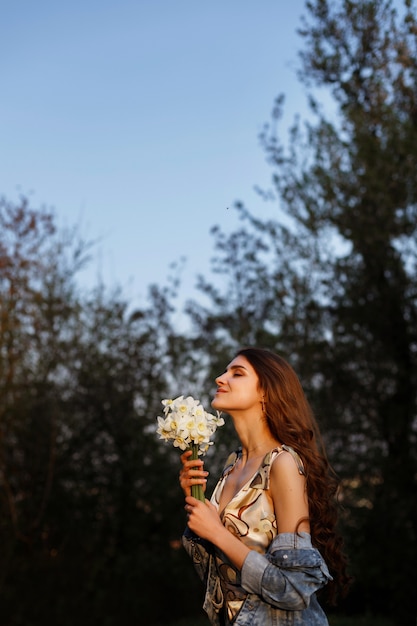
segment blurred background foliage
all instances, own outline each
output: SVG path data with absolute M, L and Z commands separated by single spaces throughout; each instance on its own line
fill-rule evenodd
M 341 614 L 357 616 L 382 614 L 399 626 L 415 625 L 417 541 L 417 404 L 417 27 L 415 6 L 407 0 L 399 7 L 388 1 L 307 1 L 300 74 L 310 96 L 311 120 L 295 120 L 285 141 L 278 124 L 286 99 L 279 94 L 261 139 L 273 173 L 273 187 L 264 196 L 277 202 L 277 219 L 265 221 L 240 202 L 236 203 L 242 226 L 229 234 L 213 226 L 214 257 L 211 275 L 197 277 L 202 298 L 185 303 L 186 331 L 175 327 L 178 282 L 175 275 L 167 285 L 150 285 L 146 307 L 132 307 L 119 289 L 101 285 L 85 294 L 78 282 L 77 273 L 88 261 L 92 248 L 76 231 L 57 231 L 53 213 L 30 206 L 26 197 L 16 203 L 0 200 L 0 610 L 2 626 L 157 624 L 201 617 L 202 590 L 179 543 L 185 519 L 178 481 L 178 451 L 159 442 L 154 431 L 163 397 L 191 393 L 209 405 L 214 379 L 241 345 L 265 346 L 284 355 L 298 372 L 319 421 L 331 461 L 341 479 L 341 526 L 355 582 L 349 597 L 338 609 Z M 209 490 L 230 448 L 237 444 L 229 424 L 220 430 L 206 463 L 211 475 Z M 329 119 L 319 102 L 329 92 L 336 108 Z

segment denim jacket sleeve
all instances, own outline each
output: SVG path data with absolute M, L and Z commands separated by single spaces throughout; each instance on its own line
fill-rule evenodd
M 191 557 L 193 564 L 200 579 L 204 582 L 207 578 L 210 556 L 212 552 L 212 544 L 193 534 L 187 526 L 182 537 L 182 543 L 188 555 Z
M 220 582 L 215 569 L 213 554 L 213 545 L 209 542 L 193 534 L 187 526 L 182 538 L 182 543 L 187 553 L 191 558 L 195 569 L 200 579 L 205 583 L 206 587 L 205 597 L 203 607 L 207 613 L 210 623 L 215 626 L 220 626 L 219 613 L 223 605 L 223 596 L 220 585 Z
M 331 579 L 327 566 L 319 552 L 312 545 L 309 533 L 301 533 L 282 533 L 277 535 L 265 555 L 252 551 L 248 554 L 243 565 L 241 575 L 241 584 L 248 593 L 256 594 L 269 604 L 280 609 L 294 611 L 306 609 L 309 605 L 311 596 Z

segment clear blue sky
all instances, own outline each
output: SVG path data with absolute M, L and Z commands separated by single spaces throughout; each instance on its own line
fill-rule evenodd
M 271 172 L 257 138 L 264 123 L 268 121 L 275 97 L 282 91 L 287 95 L 285 126 L 307 105 L 295 73 L 302 41 L 296 33 L 304 7 L 304 0 L 71 0 L 2 0 L 2 35 L 0 41 L 0 193 L 13 201 L 21 193 L 29 195 L 33 206 L 47 205 L 55 210 L 59 224 L 78 224 L 86 238 L 99 239 L 90 268 L 82 280 L 94 283 L 99 274 L 107 285 L 121 284 L 131 300 L 143 299 L 151 282 L 165 283 L 171 261 L 187 257 L 182 296 L 190 296 L 197 272 L 206 273 L 213 250 L 210 226 L 220 223 L 226 231 L 238 225 L 234 211 L 226 209 L 239 199 L 260 213 L 270 214 L 272 209 L 255 194 L 253 186 L 270 187 Z

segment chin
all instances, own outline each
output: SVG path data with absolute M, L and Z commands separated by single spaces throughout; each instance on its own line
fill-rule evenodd
M 222 404 L 221 399 L 217 396 L 215 396 L 211 402 L 211 406 L 217 410 L 222 410 Z

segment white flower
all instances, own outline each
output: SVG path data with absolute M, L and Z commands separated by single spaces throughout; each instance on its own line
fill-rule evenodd
M 156 430 L 162 440 L 168 441 L 172 441 L 174 446 L 179 448 L 184 451 L 193 445 L 198 446 L 198 454 L 204 454 L 212 443 L 210 439 L 218 427 L 224 424 L 224 420 L 220 416 L 218 411 L 216 416 L 206 412 L 198 400 L 191 397 L 180 396 L 174 399 L 166 399 L 162 400 L 164 417 L 157 416 L 158 425 Z

